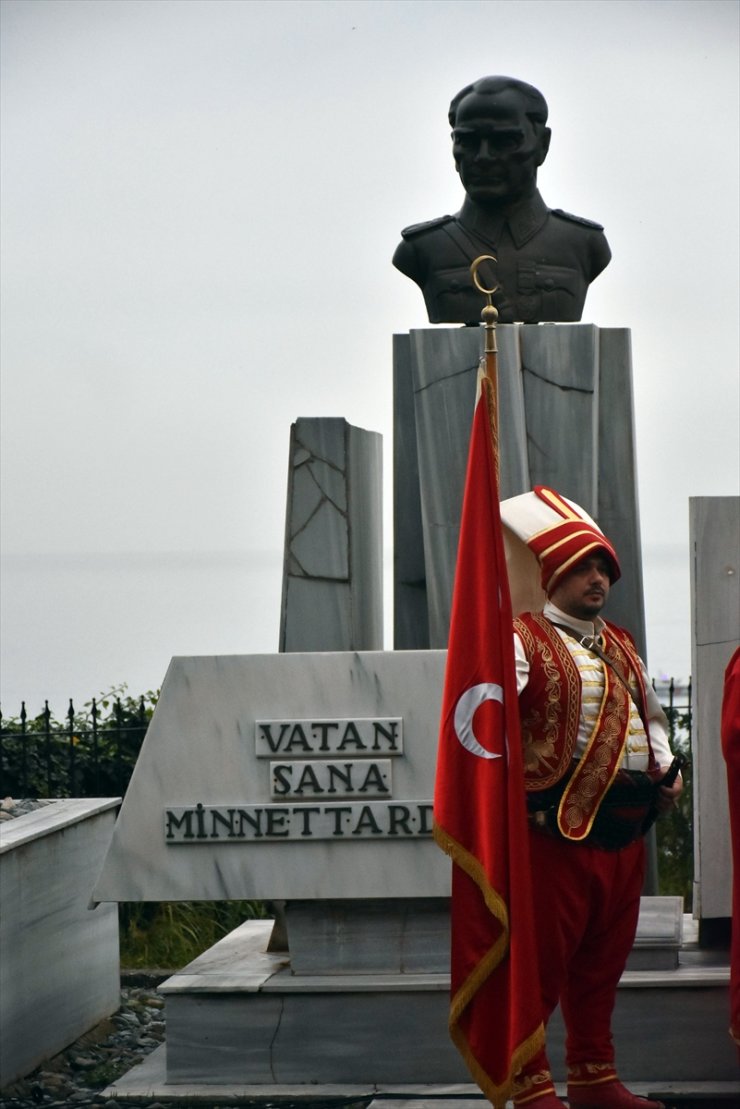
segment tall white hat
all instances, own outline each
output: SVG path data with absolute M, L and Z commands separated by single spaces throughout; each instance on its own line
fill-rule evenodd
M 500 506 L 513 611 L 515 615 L 523 611 L 539 611 L 560 580 L 580 560 L 597 551 L 605 555 L 609 564 L 611 581 L 615 582 L 622 575 L 615 549 L 593 519 L 580 506 L 546 486 L 535 486 L 533 491 L 505 500 Z

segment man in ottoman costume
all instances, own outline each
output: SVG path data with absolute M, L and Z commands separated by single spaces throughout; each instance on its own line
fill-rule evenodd
M 630 635 L 598 615 L 621 572 L 614 547 L 582 508 L 550 489 L 538 486 L 533 492 L 504 501 L 501 506 L 515 622 L 515 654 L 530 832 L 533 896 L 544 1023 L 560 1001 L 567 1034 L 568 1099 L 571 1109 L 661 1109 L 661 1103 L 632 1095 L 618 1080 L 610 1024 L 617 987 L 634 941 L 645 868 L 644 833 L 659 810 L 670 808 L 682 789 L 680 774 L 671 786 L 659 785 L 672 760 L 667 722 Z M 555 1092 L 545 1048 L 516 1077 L 514 1105 L 545 1109 L 564 1106 Z

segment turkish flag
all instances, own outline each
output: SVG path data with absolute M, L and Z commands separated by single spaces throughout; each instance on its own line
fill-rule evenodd
M 450 1034 L 480 1089 L 497 1109 L 503 1109 L 516 1074 L 544 1044 L 531 899 L 531 882 L 513 642 L 512 616 L 500 517 L 495 427 L 495 386 L 484 376 L 473 423 L 464 496 L 450 628 L 434 799 L 434 837 L 453 860 L 451 915 L 452 928 Z

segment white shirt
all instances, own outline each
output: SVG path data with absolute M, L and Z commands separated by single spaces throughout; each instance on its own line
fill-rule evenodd
M 565 644 L 579 671 L 582 685 L 581 711 L 574 758 L 581 758 L 596 724 L 605 688 L 605 662 L 581 646 L 580 642 L 560 627 L 556 627 L 556 631 Z M 672 757 L 668 736 L 669 732 L 668 722 L 641 659 L 639 660 L 646 693 L 645 713 L 650 732 L 650 740 L 655 758 L 659 766 L 667 769 Z M 622 765 L 627 770 L 646 770 L 648 766 L 648 741 L 636 702 L 637 690 L 633 690 L 629 728 Z M 598 637 L 605 625 L 600 616 L 593 622 L 580 620 L 563 612 L 547 600 L 542 614 L 553 623 L 565 624 L 580 636 Z M 530 667 L 520 636 L 515 631 L 514 639 L 517 692 L 521 693 L 528 683 Z

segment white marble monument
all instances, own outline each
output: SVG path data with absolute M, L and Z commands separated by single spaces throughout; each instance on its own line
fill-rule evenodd
M 431 811 L 444 661 L 444 651 L 323 653 L 173 659 L 130 783 L 94 895 L 97 901 L 153 900 L 423 898 L 449 896 L 449 862 L 431 840 Z
M 630 629 L 645 656 L 645 631 L 633 411 L 630 333 L 628 329 L 602 329 L 590 324 L 510 324 L 497 327 L 499 359 L 501 497 L 505 498 L 527 491 L 537 484 L 549 485 L 583 506 L 609 535 L 619 552 L 624 575 L 609 601 L 608 617 Z M 479 328 L 425 328 L 394 336 L 394 378 L 395 648 L 445 647 L 447 640 L 462 499 L 482 337 Z
M 691 592 L 692 604 L 692 683 L 694 695 L 692 758 L 694 781 L 694 916 L 698 918 L 703 932 L 712 929 L 714 920 L 732 916 L 732 870 L 726 769 L 722 754 L 720 735 L 720 713 L 725 669 L 740 640 L 740 497 L 702 497 L 690 499 L 690 543 L 692 554 Z
M 342 418 L 301 418 L 291 427 L 280 631 L 280 651 L 319 651 L 378 650 L 383 648 L 382 546 L 382 440 L 380 434 L 355 427 Z

